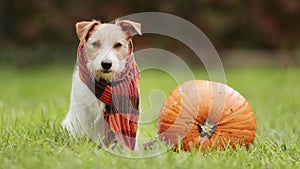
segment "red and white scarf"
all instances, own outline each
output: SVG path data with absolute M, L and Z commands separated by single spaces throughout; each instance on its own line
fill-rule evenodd
M 124 70 L 119 77 L 111 82 L 101 79 L 97 80 L 91 76 L 90 72 L 86 66 L 87 64 L 87 60 L 84 48 L 85 48 L 85 40 L 82 40 L 78 46 L 77 55 L 77 59 L 79 70 L 80 79 L 101 102 L 105 103 L 105 108 L 104 117 L 105 123 L 104 127 L 105 135 L 104 142 L 107 146 L 113 143 L 117 142 L 126 147 L 133 150 L 135 146 L 136 140 L 136 136 L 138 128 L 139 108 L 139 89 L 140 73 L 137 65 L 132 54 L 132 50 L 131 39 L 129 47 L 128 56 Z

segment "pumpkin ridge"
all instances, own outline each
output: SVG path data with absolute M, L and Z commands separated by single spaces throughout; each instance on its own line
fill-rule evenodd
M 239 94 L 240 93 L 234 90 L 230 87 L 227 86 L 227 90 L 231 90 L 230 91 L 226 91 L 226 95 L 225 93 L 227 99 L 225 100 L 228 102 L 233 102 L 233 104 L 237 103 L 233 101 L 236 101 L 236 98 L 240 98 L 242 96 Z M 230 94 L 231 95 L 228 94 L 229 92 Z
M 159 115 L 161 116 L 165 116 L 169 117 L 172 116 L 176 116 L 175 119 L 176 119 L 179 113 L 173 108 L 175 107 L 164 107 L 164 111 L 166 112 L 173 111 L 174 113 L 174 111 L 178 114 L 172 115 L 174 114 L 170 115 L 167 116 L 166 113 L 162 114 Z
M 236 103 L 235 101 L 234 103 L 234 96 L 233 98 L 234 92 L 232 91 L 231 90 L 230 95 L 227 95 L 226 93 L 225 98 L 226 102 L 225 103 L 225 107 L 226 107 L 228 108 L 223 110 L 226 111 L 227 111 L 231 108 L 229 107 L 233 107 Z
M 218 124 L 220 126 L 227 125 L 229 122 L 232 126 L 233 122 L 235 124 L 241 124 L 238 122 L 242 121 L 242 123 L 247 123 L 244 121 L 248 121 L 249 117 L 253 116 L 251 114 L 252 110 L 247 111 L 245 110 L 246 113 L 243 114 L 239 113 L 235 113 L 231 115 L 226 116 L 221 119 Z
M 189 96 L 185 93 L 181 93 L 182 98 L 182 102 L 184 103 L 181 104 L 182 108 L 180 112 L 179 111 L 179 115 L 181 114 L 187 112 L 189 116 L 194 118 L 194 119 L 196 118 L 196 114 L 198 113 L 195 113 L 199 111 L 196 109 L 199 109 L 194 107 L 197 107 L 192 105 L 194 104 L 192 104 Z M 187 110 L 184 112 L 183 111 L 183 110 Z
M 165 103 L 162 107 L 158 121 L 158 130 L 159 138 L 169 144 L 174 145 L 174 150 L 181 148 L 185 151 L 190 151 L 194 148 L 201 151 L 211 148 L 219 148 L 226 149 L 228 146 L 234 148 L 244 145 L 247 147 L 254 141 L 257 127 L 254 113 L 251 107 L 245 98 L 238 92 L 232 88 L 222 83 L 203 80 L 193 80 L 191 81 L 185 82 L 174 89 L 166 99 Z M 182 144 L 178 146 L 178 138 L 180 138 Z
M 254 139 L 253 139 L 255 136 L 256 135 L 251 132 L 246 133 L 242 134 L 238 133 L 239 134 L 232 134 L 225 132 L 224 132 L 218 136 L 220 137 L 218 138 L 221 138 L 233 140 L 240 140 L 240 142 L 242 138 L 242 141 L 250 143 L 254 142 Z
M 234 118 L 238 117 L 238 119 L 247 119 L 249 117 L 254 115 L 253 111 L 249 105 L 245 105 L 247 106 L 242 106 L 235 110 L 233 110 L 233 112 L 230 116 L 224 117 L 224 121 L 225 119 L 226 118 Z
M 180 104 L 181 106 L 181 102 L 178 102 L 176 97 L 175 99 L 175 96 L 173 96 L 172 92 L 169 98 L 170 100 L 167 101 L 174 103 L 175 101 L 177 103 L 175 104 Z M 171 105 L 167 104 L 163 106 L 163 108 L 170 107 L 170 108 L 173 107 L 174 104 L 173 105 L 169 104 Z M 172 99 L 172 100 L 171 101 L 171 99 Z
M 230 93 L 232 94 L 229 96 L 226 95 L 226 102 L 225 104 L 227 109 L 223 111 L 227 111 L 229 110 L 233 107 L 235 107 L 241 104 L 237 101 L 242 100 L 244 100 L 244 98 L 239 96 L 235 96 L 239 93 L 233 91 L 232 89 L 230 88 L 232 91 Z
M 231 107 L 228 107 L 227 111 L 232 111 L 230 112 L 232 113 L 228 114 L 225 113 L 226 111 L 225 109 L 221 118 L 221 120 L 225 120 L 227 118 L 231 118 L 235 116 L 241 115 L 240 113 L 241 109 L 245 108 L 248 109 L 248 105 L 247 104 L 243 104 L 235 103 L 237 104 L 233 104 L 235 105 Z M 248 113 L 243 113 L 246 114 Z

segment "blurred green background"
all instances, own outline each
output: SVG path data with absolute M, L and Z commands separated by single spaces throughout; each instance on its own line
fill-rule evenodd
M 163 168 L 278 168 L 300 168 L 300 138 L 299 120 L 300 116 L 299 92 L 300 56 L 300 0 L 247 0 L 243 1 L 231 0 L 150 0 L 121 0 L 117 1 L 87 0 L 0 0 L 0 168 L 55 168 L 59 169 L 92 168 L 155 168 L 159 165 Z M 119 17 L 139 12 L 163 12 L 173 14 L 183 18 L 194 24 L 207 35 L 218 52 L 222 60 L 226 75 L 226 83 L 241 93 L 250 103 L 257 119 L 257 134 L 254 144 L 248 152 L 244 149 L 236 151 L 219 151 L 203 153 L 174 153 L 170 151 L 158 156 L 141 160 L 117 157 L 85 139 L 73 139 L 59 126 L 68 111 L 73 68 L 76 61 L 76 52 L 78 41 L 75 30 L 75 23 L 82 20 L 99 19 L 107 23 Z M 163 101 L 159 98 L 151 97 L 151 92 L 160 89 L 166 96 L 177 84 L 175 79 L 165 72 L 152 69 L 141 72 L 141 113 L 140 120 L 147 119 L 148 123 L 141 123 L 139 138 L 155 137 L 157 132 L 157 117 Z M 177 54 L 185 61 L 192 70 L 197 79 L 210 79 L 208 73 L 204 68 L 199 58 L 184 44 L 174 39 L 165 36 L 148 34 L 134 38 L 135 51 L 147 48 L 161 48 Z M 182 70 L 176 77 L 186 77 Z
M 78 41 L 75 32 L 74 26 L 77 21 L 94 19 L 98 19 L 105 22 L 109 22 L 119 17 L 138 12 L 164 12 L 176 15 L 189 21 L 201 29 L 208 37 L 216 48 L 223 60 L 225 65 L 263 64 L 267 63 L 272 65 L 274 64 L 284 66 L 299 65 L 300 61 L 300 30 L 300 1 L 296 0 L 249 0 L 241 1 L 233 0 L 229 1 L 219 0 L 190 0 L 186 1 L 180 0 L 154 0 L 150 1 L 140 0 L 112 0 L 108 1 L 100 0 L 43 0 L 39 1 L 33 0 L 0 0 L 0 59 L 1 65 L 16 65 L 20 67 L 34 66 L 49 64 L 61 64 L 74 65 L 76 58 L 76 49 Z M 146 34 L 139 38 L 135 38 L 135 50 L 151 47 L 163 48 L 178 54 L 187 61 L 196 61 L 195 56 L 187 47 L 173 39 L 156 35 Z

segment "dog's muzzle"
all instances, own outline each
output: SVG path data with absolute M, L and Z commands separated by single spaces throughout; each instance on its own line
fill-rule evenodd
M 102 61 L 101 64 L 102 68 L 104 69 L 104 73 L 108 73 L 110 68 L 112 67 L 112 62 L 113 61 L 106 59 Z

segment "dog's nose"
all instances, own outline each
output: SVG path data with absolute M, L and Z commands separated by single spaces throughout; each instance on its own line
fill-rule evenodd
M 106 70 L 110 69 L 112 65 L 112 61 L 107 59 L 106 59 L 102 61 L 101 64 L 102 68 Z

